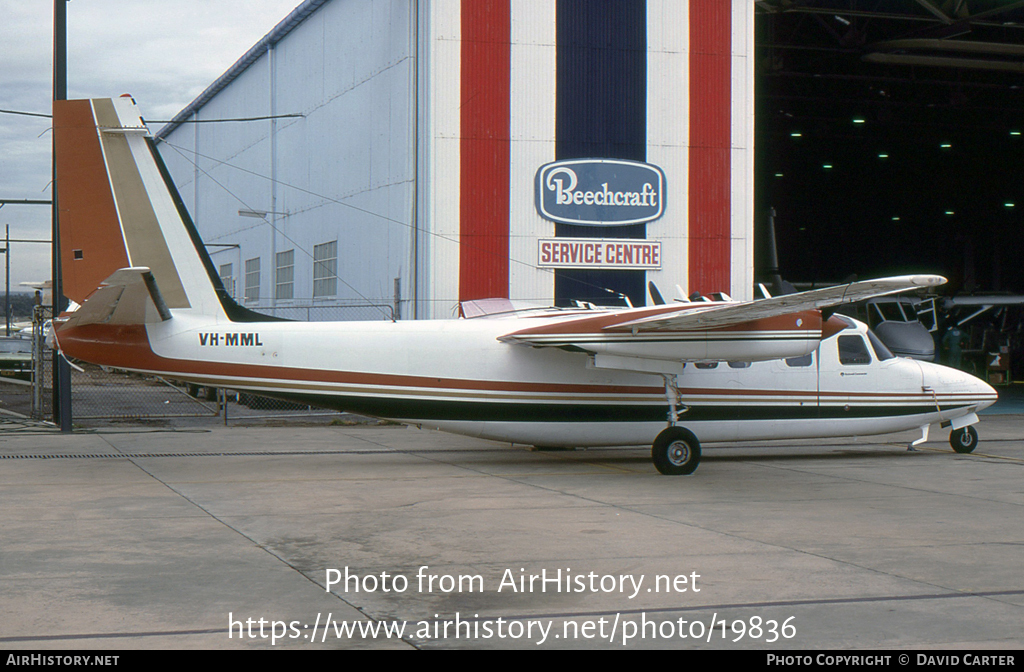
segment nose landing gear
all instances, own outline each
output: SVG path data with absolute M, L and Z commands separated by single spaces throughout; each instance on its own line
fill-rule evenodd
M 978 435 L 973 426 L 967 426 L 960 429 L 953 430 L 950 434 L 950 445 L 956 453 L 966 454 L 973 452 L 978 443 Z

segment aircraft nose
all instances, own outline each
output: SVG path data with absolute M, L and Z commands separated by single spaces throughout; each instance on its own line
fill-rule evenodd
M 981 410 L 990 406 L 998 400 L 998 393 L 991 385 L 977 377 L 966 372 L 944 366 L 934 364 L 930 364 L 924 367 L 924 384 L 934 390 L 938 395 L 951 401 L 955 400 L 972 404 L 977 404 L 977 410 Z
M 982 402 L 977 406 L 979 411 L 994 404 L 998 399 L 998 392 L 990 385 L 984 381 L 971 375 L 970 377 L 976 389 L 975 394 L 982 398 Z

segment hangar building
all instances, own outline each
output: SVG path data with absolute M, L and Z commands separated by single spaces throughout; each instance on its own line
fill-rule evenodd
M 753 281 L 753 1 L 742 0 L 306 0 L 159 133 L 160 150 L 227 286 L 245 306 L 270 314 L 305 319 L 443 318 L 455 315 L 459 301 L 497 297 L 544 304 L 648 302 L 647 283 L 652 280 L 664 294 L 727 292 L 735 298 L 750 298 Z

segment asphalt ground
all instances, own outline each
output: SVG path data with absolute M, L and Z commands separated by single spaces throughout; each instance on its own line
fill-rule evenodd
M 658 476 L 644 448 L 543 452 L 397 426 L 230 427 L 96 428 L 63 435 L 33 423 L 11 421 L 0 428 L 0 649 L 423 649 L 666 648 L 744 650 L 946 649 L 964 651 L 1022 648 L 1024 632 L 1024 415 L 983 416 L 976 453 L 955 455 L 939 430 L 917 453 L 905 450 L 912 433 L 871 438 L 706 446 L 702 464 L 692 477 Z

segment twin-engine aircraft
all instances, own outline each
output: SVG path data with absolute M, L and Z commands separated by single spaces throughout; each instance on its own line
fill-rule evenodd
M 504 299 L 464 303 L 460 319 L 428 321 L 310 323 L 275 320 L 241 307 L 226 293 L 132 98 L 60 101 L 53 106 L 64 293 L 82 306 L 58 320 L 57 345 L 65 355 L 98 364 L 297 401 L 475 437 L 546 447 L 641 445 L 652 442 L 653 463 L 662 474 L 691 474 L 700 462 L 700 441 L 754 440 L 865 435 L 920 428 L 923 442 L 932 423 L 953 427 L 952 445 L 963 452 L 975 448 L 977 411 L 996 401 L 994 389 L 970 375 L 938 365 L 893 357 L 861 323 L 821 313 L 836 304 L 941 284 L 944 279 L 929 275 L 888 278 L 748 302 L 716 301 L 676 302 L 634 309 L 599 308 L 516 310 Z

